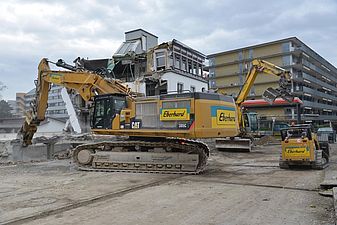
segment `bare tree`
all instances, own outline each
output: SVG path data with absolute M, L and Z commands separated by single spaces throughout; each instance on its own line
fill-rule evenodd
M 2 98 L 1 92 L 7 88 L 7 87 L 4 83 L 0 81 L 0 101 Z

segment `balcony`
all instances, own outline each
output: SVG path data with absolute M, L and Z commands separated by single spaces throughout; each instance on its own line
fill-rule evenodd
M 321 109 L 325 109 L 337 111 L 337 106 L 330 105 L 314 102 L 303 100 L 302 99 L 303 103 L 303 107 L 308 107 Z
M 333 95 L 327 94 L 313 89 L 303 86 L 303 92 L 306 93 L 311 94 L 314 98 L 317 97 L 329 99 L 336 101 L 337 101 L 337 97 L 336 97 Z
M 316 78 L 305 73 L 303 73 L 303 79 L 305 79 L 311 82 L 312 82 L 313 85 L 317 84 L 317 86 L 324 87 L 331 89 L 333 91 L 337 92 L 337 88 L 336 87 L 331 85 Z

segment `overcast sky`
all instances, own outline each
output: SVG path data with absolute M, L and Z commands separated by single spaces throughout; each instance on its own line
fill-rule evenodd
M 337 67 L 337 0 L 290 0 L 274 1 L 204 0 L 200 1 L 192 0 L 103 0 L 99 1 L 89 0 L 74 1 L 22 0 L 7 0 L 0 3 L 0 79 L 8 88 L 1 94 L 4 99 L 15 99 L 15 92 L 27 92 L 33 88 L 37 73 L 37 65 L 42 57 L 46 57 L 53 61 L 62 58 L 71 63 L 76 57 L 103 58 L 110 57 L 124 40 L 124 32 L 139 28 L 143 28 L 159 37 L 159 43 L 175 38 L 205 54 L 209 54 L 280 39 L 292 36 L 296 36 L 330 62 Z

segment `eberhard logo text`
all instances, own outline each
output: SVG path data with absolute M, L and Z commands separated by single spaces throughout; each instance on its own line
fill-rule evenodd
M 302 157 L 310 157 L 310 153 L 309 149 L 308 149 L 305 147 L 289 147 L 285 148 L 285 156 L 288 157 L 295 157 L 293 156 Z
M 235 129 L 237 128 L 236 117 L 236 111 L 234 107 L 228 106 L 211 106 L 211 120 L 212 128 L 218 128 Z
M 303 149 L 286 149 L 287 153 L 290 154 L 301 154 L 305 153 L 306 149 L 305 151 L 305 148 L 301 148 Z
M 217 124 L 222 125 L 226 124 L 227 125 L 235 125 L 235 113 L 234 111 L 224 110 L 217 110 L 216 115 L 217 113 Z
M 179 108 L 175 109 L 161 109 L 160 120 L 163 121 L 181 120 L 188 120 L 190 119 L 190 115 L 187 109 L 185 108 Z

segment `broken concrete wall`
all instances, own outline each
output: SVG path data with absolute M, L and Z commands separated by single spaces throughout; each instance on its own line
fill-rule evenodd
M 60 143 L 51 145 L 41 144 L 42 143 L 31 145 L 26 147 L 22 147 L 20 143 L 12 143 L 9 141 L 5 142 L 0 142 L 0 163 L 15 162 L 21 161 L 23 162 L 47 160 L 48 159 L 53 159 L 55 154 L 71 149 L 71 145 L 67 143 Z

